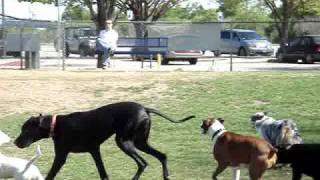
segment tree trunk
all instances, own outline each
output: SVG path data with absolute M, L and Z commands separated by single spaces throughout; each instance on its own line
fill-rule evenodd
M 105 12 L 106 6 L 104 0 L 97 0 L 97 22 L 96 26 L 97 24 L 97 29 L 98 33 L 105 28 L 106 10 Z M 99 51 L 98 50 L 97 64 L 97 68 L 102 68 L 103 66 L 102 62 L 103 62 L 102 60 L 103 54 Z
M 280 28 L 281 32 L 279 33 L 281 37 L 281 39 L 280 46 L 282 47 L 286 44 L 288 43 L 289 25 L 288 18 L 286 21 L 282 22 L 281 23 L 281 30 Z
M 291 14 L 292 8 L 293 7 L 289 6 L 289 2 L 286 0 L 285 1 L 281 1 L 283 2 L 282 11 L 282 16 L 283 18 L 281 24 L 281 42 L 280 46 L 282 47 L 286 44 L 288 43 L 289 29 L 289 22 Z
M 97 13 L 96 20 L 97 20 L 96 24 L 98 32 L 98 33 L 105 28 L 106 25 L 105 22 L 107 19 L 111 19 L 114 12 L 114 0 L 97 0 Z M 98 53 L 97 62 L 97 68 L 99 68 L 103 67 L 102 60 L 103 55 L 102 53 Z
M 145 24 L 142 22 L 137 22 L 139 23 L 134 23 L 134 25 L 136 36 L 137 38 L 141 38 L 148 37 L 148 33 L 146 24 Z

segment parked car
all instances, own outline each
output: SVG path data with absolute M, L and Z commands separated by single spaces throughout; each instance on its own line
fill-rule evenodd
M 95 56 L 96 46 L 97 31 L 89 27 L 69 27 L 65 29 L 65 53 L 67 58 L 71 54 L 80 54 L 81 57 L 88 56 Z M 197 64 L 198 58 L 202 56 L 202 51 L 198 50 L 178 50 L 176 51 L 168 51 L 162 60 L 161 64 L 165 65 L 169 63 L 169 61 L 187 61 L 191 64 Z M 141 58 L 151 58 L 145 55 L 135 55 L 132 57 L 134 60 L 138 60 Z M 117 48 L 116 52 L 117 51 L 122 49 L 124 48 Z M 57 43 L 55 42 L 56 50 L 57 48 Z M 152 57 L 155 58 L 157 57 Z
M 65 28 L 65 47 L 64 45 L 65 51 L 65 56 L 67 57 L 71 54 L 80 54 L 81 57 L 89 56 L 93 56 L 95 55 L 97 32 L 95 29 L 88 27 L 69 27 Z M 55 45 L 56 49 L 58 49 L 57 45 L 57 41 L 55 41 Z
M 221 54 L 226 54 L 231 53 L 236 54 L 240 56 L 257 55 L 257 54 L 262 55 L 266 55 L 268 56 L 273 55 L 274 49 L 273 51 L 272 43 L 269 41 L 264 37 L 258 34 L 256 31 L 243 29 L 225 29 L 227 30 L 222 30 L 220 36 L 221 41 L 220 42 L 220 50 L 218 51 L 214 51 L 214 56 L 218 56 Z
M 202 51 L 198 50 L 178 50 L 174 51 L 169 51 L 163 56 L 161 61 L 161 65 L 168 65 L 171 60 L 171 62 L 176 61 L 186 61 L 193 65 L 197 63 L 199 58 L 203 56 Z M 134 60 L 141 60 L 142 58 L 147 59 L 151 58 L 147 55 L 133 55 L 132 58 Z M 155 60 L 158 58 L 155 56 L 153 56 L 153 60 Z
M 317 61 L 320 61 L 320 35 L 303 35 L 305 36 L 298 37 L 290 41 L 282 47 L 279 48 L 277 54 L 276 52 L 276 57 L 279 62 L 291 62 L 295 63 L 300 59 L 305 63 L 313 63 Z
M 175 51 L 170 51 L 166 54 L 161 63 L 162 64 L 164 65 L 169 63 L 169 61 L 189 61 L 190 64 L 196 64 L 198 60 L 202 55 L 202 51 L 198 50 L 177 50 Z

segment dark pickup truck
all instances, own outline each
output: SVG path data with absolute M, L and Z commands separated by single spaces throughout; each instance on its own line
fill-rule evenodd
M 310 64 L 320 60 L 320 35 L 303 35 L 305 36 L 298 37 L 290 41 L 289 43 L 278 49 L 278 51 L 276 54 L 277 60 L 280 62 L 290 62 L 295 63 L 299 60 L 301 60 L 305 63 L 306 63 Z

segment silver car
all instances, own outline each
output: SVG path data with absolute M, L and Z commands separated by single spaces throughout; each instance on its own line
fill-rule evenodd
M 266 55 L 268 56 L 273 55 L 274 50 L 272 46 L 272 43 L 262 36 L 257 33 L 256 31 L 243 29 L 227 29 L 222 31 L 221 32 L 221 41 L 220 48 L 219 52 L 215 52 L 215 55 L 230 53 L 236 54 L 240 56 L 257 55 Z
M 174 51 L 168 51 L 168 52 L 165 56 L 162 61 L 163 66 L 164 65 L 169 63 L 169 61 L 189 61 L 190 64 L 196 64 L 198 62 L 198 58 L 201 58 L 203 56 L 202 51 L 198 50 L 178 50 Z

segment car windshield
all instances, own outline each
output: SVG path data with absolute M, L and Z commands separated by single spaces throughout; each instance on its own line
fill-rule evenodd
M 263 39 L 262 36 L 261 36 L 255 32 L 240 32 L 238 33 L 241 39 L 246 40 L 258 40 Z
M 320 44 L 320 36 L 315 36 L 314 38 L 314 42 L 317 44 Z
M 96 31 L 94 30 L 84 30 L 82 31 L 80 36 L 85 36 L 83 37 L 90 36 L 96 36 Z

